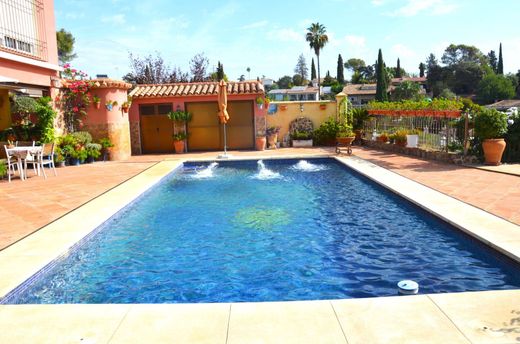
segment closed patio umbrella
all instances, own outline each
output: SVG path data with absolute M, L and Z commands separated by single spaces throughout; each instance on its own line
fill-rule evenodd
M 218 87 L 218 99 L 219 111 L 218 115 L 220 122 L 224 127 L 224 154 L 219 156 L 219 158 L 228 158 L 227 151 L 226 125 L 229 119 L 229 115 L 227 111 L 227 84 L 224 80 L 220 80 Z

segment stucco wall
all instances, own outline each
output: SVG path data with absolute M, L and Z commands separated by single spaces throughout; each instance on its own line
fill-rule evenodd
M 279 133 L 280 141 L 288 133 L 290 122 L 299 117 L 307 117 L 312 121 L 315 129 L 321 125 L 328 117 L 336 117 L 337 110 L 336 109 L 336 101 L 315 101 L 293 102 L 288 101 L 286 102 L 272 102 L 277 105 L 277 111 L 273 114 L 267 114 L 267 126 L 280 126 L 280 135 Z M 320 109 L 320 104 L 323 104 L 326 103 L 326 109 Z M 287 107 L 287 110 L 282 110 L 283 105 Z M 300 105 L 303 105 L 303 111 L 301 111 Z
M 127 100 L 127 89 L 110 88 L 92 88 L 91 93 L 101 98 L 100 108 L 96 109 L 92 103 L 87 111 L 87 115 L 84 121 L 84 126 L 82 129 L 90 132 L 95 140 L 99 140 L 101 138 L 108 137 L 114 145 L 109 156 L 111 160 L 124 160 L 129 158 L 131 154 L 130 132 L 129 119 L 128 113 L 124 113 L 121 108 L 121 104 Z M 117 101 L 118 105 L 113 107 L 111 111 L 106 109 L 105 104 L 107 100 Z

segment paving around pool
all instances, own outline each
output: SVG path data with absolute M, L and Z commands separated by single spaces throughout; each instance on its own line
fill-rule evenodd
M 328 149 L 296 150 L 259 153 L 248 152 L 233 153 L 238 161 L 220 162 L 215 173 L 224 178 L 217 184 L 200 184 L 212 174 L 209 155 L 187 155 L 182 158 L 141 156 L 127 165 L 133 172 L 125 172 L 125 165 L 120 164 L 121 179 L 108 179 L 104 191 L 101 186 L 95 189 L 88 200 L 78 196 L 76 209 L 72 201 L 58 218 L 44 218 L 45 226 L 34 232 L 34 225 L 3 239 L 0 264 L 0 343 L 127 343 L 180 342 L 381 343 L 511 343 L 520 341 L 520 291 L 517 283 L 520 259 L 520 231 L 517 214 L 505 210 L 485 212 L 486 204 L 477 200 L 471 204 L 454 192 L 448 192 L 450 178 L 464 171 L 507 181 L 509 185 L 518 186 L 520 177 L 473 169 L 453 168 L 428 162 L 430 176 L 444 175 L 444 183 L 436 188 L 436 177 L 424 182 L 412 169 L 399 168 L 398 159 L 378 160 L 371 150 L 356 149 L 352 157 L 331 155 Z M 95 230 L 104 224 L 119 220 L 112 215 L 125 208 L 123 227 L 145 226 L 173 211 L 167 207 L 159 214 L 150 214 L 143 223 L 135 209 L 160 208 L 160 200 L 148 199 L 150 187 L 155 192 L 163 192 L 167 205 L 187 211 L 193 206 L 184 194 L 192 193 L 201 207 L 213 201 L 198 195 L 199 188 L 221 190 L 221 201 L 236 208 L 231 224 L 225 223 L 232 231 L 216 237 L 239 246 L 227 248 L 230 256 L 239 256 L 242 242 L 232 242 L 240 229 L 249 228 L 241 236 L 271 251 L 282 268 L 295 269 L 300 265 L 300 281 L 273 272 L 273 279 L 263 280 L 265 287 L 283 281 L 277 288 L 279 294 L 254 289 L 256 283 L 240 279 L 236 267 L 227 265 L 233 257 L 227 257 L 211 271 L 220 280 L 231 278 L 224 284 L 195 291 L 199 276 L 187 275 L 184 283 L 195 283 L 184 290 L 181 285 L 166 285 L 168 280 L 151 280 L 127 270 L 126 262 L 117 261 L 117 253 L 135 249 L 137 243 L 130 240 L 110 254 L 101 249 L 91 258 L 88 253 L 114 241 L 132 239 L 125 231 L 113 233 L 114 237 L 97 239 L 105 230 Z M 434 256 L 450 257 L 444 264 L 450 271 L 436 270 L 434 257 L 428 257 L 414 268 L 404 263 L 399 273 L 405 272 L 421 281 L 426 291 L 413 296 L 395 296 L 390 287 L 379 284 L 383 278 L 396 279 L 391 271 L 365 271 L 361 257 L 354 258 L 363 276 L 346 276 L 345 271 L 336 271 L 342 259 L 358 249 L 365 249 L 360 254 L 379 260 L 382 248 L 358 241 L 354 246 L 334 236 L 360 219 L 359 209 L 351 208 L 358 215 L 351 218 L 343 206 L 329 181 L 349 171 L 343 190 L 351 182 L 370 185 L 363 195 L 388 198 L 385 209 L 400 214 L 398 226 L 405 226 L 407 221 L 421 221 L 462 238 L 465 244 L 415 228 L 399 234 L 392 254 L 415 249 L 413 235 L 420 241 L 443 242 Z M 82 282 L 70 288 L 60 284 L 71 274 L 73 281 L 89 271 L 75 268 L 74 264 L 96 265 L 106 257 L 116 280 L 118 271 L 134 276 L 133 285 L 120 288 L 94 280 L 107 295 L 122 294 L 120 299 L 99 298 L 95 287 L 90 288 Z M 327 207 L 305 214 L 308 221 L 293 217 L 293 209 L 284 205 L 292 200 L 271 184 L 293 182 L 293 206 L 304 208 L 300 198 L 315 197 L 313 205 Z M 318 239 L 305 232 L 300 238 L 290 231 L 284 233 L 285 226 L 294 220 L 299 227 L 320 225 L 327 235 Z M 251 191 L 266 205 L 254 213 L 251 197 L 234 204 L 231 185 L 239 182 L 244 193 Z M 299 250 L 310 251 L 306 262 L 297 255 L 276 256 L 275 251 L 286 245 L 282 234 L 292 237 Z M 141 297 L 153 283 L 164 289 L 177 290 L 176 301 Z M 219 241 L 203 240 L 202 233 L 192 233 L 194 241 L 208 245 L 206 251 L 224 256 L 227 247 L 214 247 Z M 193 260 L 193 247 L 182 247 L 187 235 L 167 243 Z M 257 264 L 246 269 L 262 271 L 264 278 L 273 267 L 264 265 L 265 251 L 258 251 Z M 319 284 L 319 280 L 335 281 L 340 285 L 356 285 L 360 294 Z M 199 230 L 212 214 L 190 214 Z M 218 290 L 230 285 L 240 290 L 218 300 Z M 182 276 L 190 262 L 168 268 Z M 85 293 L 81 299 L 67 299 L 71 289 Z M 329 271 L 321 271 L 312 262 L 332 264 Z M 127 288 L 136 287 L 138 293 L 135 298 L 126 298 Z M 465 256 L 466 261 L 443 255 L 443 251 Z M 10 214 L 5 200 L 0 203 L 0 211 Z M 325 173 L 318 177 L 302 177 L 302 173 Z M 132 264 L 145 262 L 145 257 L 132 257 Z M 475 254 L 474 249 L 492 252 L 483 257 Z M 146 233 L 141 233 L 137 241 L 147 243 Z M 328 199 L 312 191 L 325 189 Z M 431 268 L 436 277 L 420 275 Z M 180 182 L 169 182 L 173 170 Z M 377 226 L 365 225 L 376 236 Z M 360 238 L 371 234 L 355 229 Z M 178 219 L 180 233 L 187 225 Z M 46 284 L 41 282 L 50 276 L 57 277 Z M 205 255 L 192 265 L 204 264 Z M 452 289 L 445 284 L 461 282 Z M 409 259 L 418 260 L 418 255 L 409 255 Z M 218 222 L 212 228 L 224 229 Z M 466 275 L 457 273 L 459 267 Z M 422 160 L 414 159 L 417 166 Z

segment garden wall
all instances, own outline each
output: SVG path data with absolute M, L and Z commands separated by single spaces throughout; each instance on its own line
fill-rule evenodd
M 336 117 L 337 113 L 337 105 L 336 101 L 304 101 L 300 102 L 296 101 L 287 101 L 283 102 L 273 102 L 270 104 L 270 108 L 267 114 L 267 126 L 280 126 L 279 140 L 282 141 L 284 137 L 288 132 L 290 123 L 295 119 L 299 117 L 307 117 L 312 121 L 315 129 L 319 127 L 328 117 Z M 320 104 L 326 104 L 325 109 L 320 109 Z
M 462 154 L 458 153 L 433 150 L 429 150 L 418 148 L 411 148 L 399 146 L 399 145 L 381 142 L 363 139 L 362 143 L 364 146 L 376 149 L 399 154 L 417 157 L 424 159 L 456 164 L 477 163 L 478 159 L 473 156 L 468 156 L 464 157 Z

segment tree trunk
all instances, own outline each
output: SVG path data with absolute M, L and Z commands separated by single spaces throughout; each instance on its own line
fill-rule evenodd
M 317 69 L 318 79 L 318 101 L 321 100 L 321 96 L 320 75 L 320 65 L 319 52 L 315 55 L 317 55 Z

